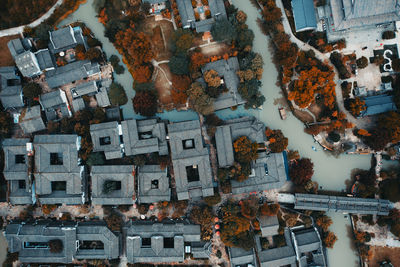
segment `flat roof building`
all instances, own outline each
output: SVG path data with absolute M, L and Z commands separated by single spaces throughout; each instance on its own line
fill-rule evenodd
M 291 2 L 294 20 L 295 24 L 296 32 L 298 32 L 317 29 L 317 24 L 315 10 L 314 5 L 314 1 L 312 0 L 292 0 Z
M 171 154 L 174 172 L 178 200 L 183 200 L 198 197 L 205 197 L 214 195 L 213 183 L 208 148 L 204 146 L 204 144 L 199 121 L 195 120 L 193 121 L 187 121 L 169 124 L 168 127 L 168 133 L 170 140 Z

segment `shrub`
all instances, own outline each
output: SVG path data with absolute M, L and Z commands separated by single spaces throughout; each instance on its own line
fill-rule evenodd
M 357 67 L 361 69 L 366 68 L 368 65 L 368 60 L 367 58 L 363 56 L 363 57 L 360 58 L 356 60 Z
M 63 242 L 59 239 L 52 239 L 54 240 L 50 240 L 49 243 L 50 252 L 53 253 L 61 253 L 63 250 Z
M 204 200 L 205 201 L 207 205 L 212 206 L 216 205 L 216 204 L 220 203 L 221 199 L 221 197 L 219 193 L 217 192 L 213 194 L 215 195 L 213 196 L 205 197 Z
M 333 143 L 334 141 L 334 143 L 339 141 L 340 139 L 340 135 L 338 133 L 334 132 L 330 132 L 328 135 L 328 137 Z
M 395 32 L 393 31 L 386 31 L 382 33 L 382 39 L 386 40 L 389 39 L 394 39 L 395 37 Z
M 110 87 L 110 89 L 108 93 L 112 105 L 125 105 L 128 101 L 125 91 L 121 84 L 114 82 L 113 82 Z
M 341 54 L 335 51 L 336 52 L 331 53 L 330 58 L 330 60 L 334 66 L 335 66 L 339 73 L 339 78 L 342 79 L 347 79 L 351 77 L 351 74 L 343 63 L 342 56 Z

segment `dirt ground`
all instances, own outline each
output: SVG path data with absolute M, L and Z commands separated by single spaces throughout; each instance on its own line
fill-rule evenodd
M 10 36 L 2 37 L 0 39 L 0 66 L 10 66 L 14 65 L 14 61 L 11 55 L 7 46 L 8 41 L 21 37 L 18 35 L 12 35 L 14 36 Z
M 400 266 L 400 258 L 399 256 L 400 252 L 400 248 L 379 247 L 373 246 L 372 245 L 371 249 L 373 253 L 373 257 L 369 264 L 370 267 L 379 267 L 379 265 L 382 261 L 386 260 L 390 260 L 394 267 L 395 266 Z
M 175 31 L 171 22 L 165 20 L 159 21 L 155 21 L 155 16 L 151 17 L 147 17 L 143 23 L 143 27 L 142 30 L 151 37 L 152 46 L 153 50 L 156 54 L 154 60 L 161 61 L 169 59 L 172 55 L 168 48 L 168 43 L 172 34 Z
M 294 115 L 300 120 L 304 123 L 306 123 L 304 122 L 310 123 L 314 122 L 313 117 L 312 119 L 311 115 L 306 112 L 298 110 L 295 109 L 294 111 Z
M 201 49 L 202 55 L 203 53 L 205 57 L 217 56 L 221 56 L 228 52 L 229 51 L 229 47 L 227 44 L 221 43 L 215 43 L 202 47 Z
M 168 64 L 162 64 L 158 66 L 164 70 L 164 72 L 159 69 L 155 69 L 154 74 L 152 75 L 156 75 L 155 78 L 154 84 L 159 96 L 159 100 L 161 105 L 167 105 L 171 103 L 172 103 L 171 93 L 170 92 L 172 88 L 172 87 L 169 82 L 171 79 L 172 75 L 169 69 Z

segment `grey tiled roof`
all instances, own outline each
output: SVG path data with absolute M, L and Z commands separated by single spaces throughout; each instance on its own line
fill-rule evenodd
M 35 162 L 35 190 L 42 204 L 55 204 L 59 203 L 72 204 L 81 204 L 83 196 L 85 182 L 83 180 L 82 168 L 78 164 L 78 146 L 79 140 L 77 135 L 36 135 L 34 138 Z M 66 182 L 66 191 L 53 191 L 52 186 L 52 182 Z M 57 165 L 51 163 L 51 158 L 58 154 L 62 161 Z
M 125 229 L 126 233 L 126 255 L 129 263 L 142 262 L 150 262 L 154 263 L 169 262 L 182 262 L 184 259 L 184 243 L 189 242 L 200 242 L 200 226 L 180 223 L 167 223 L 139 222 L 133 222 Z M 164 238 L 172 238 L 173 248 L 168 248 L 164 246 Z M 151 238 L 150 246 L 142 247 L 142 238 Z
M 97 103 L 99 107 L 106 107 L 111 105 L 110 98 L 109 100 L 108 92 L 106 87 L 101 87 L 99 91 L 95 96 L 96 97 Z
M 313 29 L 317 29 L 317 24 L 315 10 L 313 0 L 292 0 L 291 2 L 293 13 L 295 23 L 296 31 L 297 32 Z
M 41 74 L 42 72 L 39 66 L 39 64 L 35 54 L 30 51 L 27 51 L 20 54 L 15 57 L 15 62 L 18 68 L 24 77 L 32 77 Z
M 76 259 L 115 259 L 119 257 L 119 238 L 109 230 L 104 222 L 89 222 L 75 223 L 43 221 L 38 221 L 34 223 L 26 223 L 22 224 L 11 222 L 6 228 L 5 233 L 10 253 L 19 252 L 19 260 L 24 263 L 71 263 Z M 58 239 L 62 241 L 63 245 L 63 250 L 59 253 L 52 253 L 46 245 L 49 241 L 54 239 Z M 89 249 L 82 247 L 84 241 L 100 241 L 104 244 L 104 249 Z M 41 242 L 43 246 L 34 248 L 26 248 L 26 246 L 40 245 L 37 242 Z
M 123 137 L 125 148 L 125 152 L 127 156 L 157 152 L 161 155 L 168 155 L 168 148 L 166 138 L 165 124 L 161 122 L 160 123 L 155 119 L 151 119 L 149 120 L 126 120 L 121 122 Z
M 315 251 L 321 248 L 321 241 L 319 237 L 319 236 L 314 228 L 310 228 L 308 229 L 304 229 L 297 231 L 293 231 L 294 235 L 294 237 L 296 240 L 297 249 L 299 250 L 299 253 L 305 253 Z
M 129 165 L 107 165 L 103 166 L 92 166 L 91 172 L 92 184 L 92 203 L 98 205 L 130 205 L 134 203 L 135 195 L 134 185 L 133 166 Z M 115 190 L 107 194 L 103 192 L 103 186 L 106 181 L 117 181 L 121 183 L 121 190 Z
M 178 0 L 176 1 L 179 11 L 179 15 L 180 15 L 183 28 L 187 28 L 191 27 L 194 23 L 195 22 L 194 11 L 192 5 L 191 0 Z
M 26 50 L 23 45 L 20 38 L 16 38 L 18 39 L 13 39 L 8 42 L 7 45 L 11 54 L 13 57 L 14 58 L 18 55 L 23 53 Z
M 169 184 L 169 179 L 167 175 L 167 169 L 162 170 L 159 165 L 145 165 L 138 168 L 138 197 L 139 203 L 153 203 L 161 201 L 170 201 L 171 194 L 171 190 Z
M 152 4 L 160 4 L 168 1 L 166 0 L 143 0 L 143 2 L 146 2 Z
M 20 77 L 16 75 L 16 69 L 13 67 L 0 67 L 0 97 L 2 104 L 5 109 L 23 107 L 24 105 L 22 94 L 22 90 L 21 81 Z
M 249 250 L 245 250 L 241 248 L 231 247 L 229 249 L 229 255 L 231 263 L 231 267 L 242 266 L 246 266 L 246 267 L 250 265 L 255 266 L 257 266 L 257 261 L 254 249 Z
M 199 195 L 204 197 L 213 195 L 213 183 L 208 148 L 204 146 L 202 134 L 201 133 L 200 124 L 198 120 L 189 121 L 174 123 L 168 125 L 168 133 L 170 140 L 171 155 L 173 164 L 177 195 L 179 200 L 187 199 Z M 195 181 L 189 182 L 187 174 L 187 167 L 193 167 L 194 165 L 197 169 L 199 177 L 199 181 Z M 183 144 L 190 141 L 194 147 L 185 149 Z
M 400 20 L 400 6 L 397 0 L 383 0 L 379 1 L 373 0 L 330 0 L 330 5 L 332 12 L 334 26 L 331 27 L 336 31 L 351 29 L 362 27 L 368 27 Z
M 74 98 L 80 97 L 86 95 L 92 95 L 97 93 L 98 92 L 98 88 L 96 82 L 97 81 L 92 81 L 84 83 L 83 83 L 73 88 L 71 88 L 71 93 Z
M 75 112 L 85 109 L 86 105 L 85 104 L 85 100 L 84 102 L 83 98 L 77 98 L 72 100 L 72 105 L 74 112 Z
M 92 63 L 88 60 L 81 61 L 76 61 L 50 71 L 46 72 L 46 80 L 50 88 L 54 88 L 76 81 L 86 78 L 92 75 L 100 72 L 98 63 Z
M 28 139 L 4 139 L 2 144 L 4 153 L 4 168 L 3 172 L 6 180 L 28 180 L 28 160 L 26 144 L 31 141 Z M 25 163 L 16 163 L 16 155 L 23 155 L 24 159 L 25 159 Z
M 40 103 L 42 107 L 46 114 L 47 119 L 49 120 L 53 120 L 60 119 L 64 117 L 70 117 L 72 114 L 70 110 L 69 109 L 69 105 L 64 91 L 63 91 L 59 89 L 54 91 L 40 95 L 39 100 Z
M 366 214 L 387 215 L 389 212 L 391 206 L 390 201 L 383 199 L 368 199 L 349 197 L 340 197 L 323 195 L 303 194 L 299 194 L 295 193 L 295 208 L 298 209 L 312 210 L 327 211 L 332 211 L 345 213 L 360 214 Z
M 65 27 L 57 30 L 50 33 L 50 37 L 49 48 L 53 54 L 73 48 L 80 44 L 84 45 L 87 50 L 87 45 L 85 37 L 83 37 L 82 33 L 82 29 L 78 26 L 73 28 L 69 25 Z
M 240 182 L 233 180 L 231 181 L 233 194 L 237 194 L 274 189 L 282 187 L 287 180 L 287 176 L 285 166 L 284 157 L 282 153 L 272 153 L 267 155 L 265 152 L 258 152 L 258 159 L 252 163 L 253 174 L 247 180 Z M 264 124 L 253 117 L 244 117 L 242 118 L 226 121 L 226 125 L 217 127 L 217 130 L 215 135 L 217 150 L 218 161 L 220 167 L 227 167 L 232 166 L 234 159 L 233 141 L 242 136 L 246 136 L 254 142 L 262 143 L 266 140 L 265 133 L 265 128 Z M 268 171 L 268 175 L 266 172 L 266 167 Z
M 261 249 L 260 240 L 256 235 L 256 240 L 259 258 L 261 267 L 270 267 L 283 266 L 295 264 L 291 266 L 296 266 L 296 254 L 292 244 L 290 234 L 288 229 L 285 229 L 284 235 L 286 243 L 286 245 L 282 247 L 275 248 L 264 250 Z
M 278 232 L 279 227 L 279 223 L 277 217 L 278 216 L 260 216 L 258 219 L 260 223 L 261 232 L 263 237 L 276 235 Z
M 222 93 L 215 101 L 214 106 L 215 110 L 219 110 L 243 104 L 247 101 L 242 99 L 242 98 L 238 92 L 238 87 L 240 82 L 239 78 L 236 74 L 240 69 L 237 57 L 231 57 L 227 60 L 223 59 L 213 62 L 208 63 L 202 68 L 202 72 L 204 73 L 209 70 L 214 70 L 218 72 L 219 76 L 223 78 L 226 88 L 230 91 Z
M 29 107 L 25 108 L 22 113 L 25 116 L 20 116 L 19 120 L 19 124 L 23 131 L 27 134 L 37 132 L 46 129 L 46 127 L 41 116 L 41 109 L 39 105 L 35 105 L 37 106 Z
M 384 94 L 382 95 L 369 96 L 364 98 L 365 102 L 366 110 L 361 112 L 361 117 L 368 116 L 376 115 L 378 114 L 391 111 L 395 111 L 398 109 L 397 108 L 393 100 L 393 96 Z
M 48 49 L 43 49 L 36 52 L 35 55 L 38 61 L 39 67 L 42 70 L 48 70 L 53 69 L 55 68 L 55 64 L 52 58 Z
M 33 203 L 32 200 L 32 195 L 31 190 L 30 183 L 29 179 L 28 181 L 24 180 L 25 182 L 25 188 L 20 188 L 20 183 L 23 179 L 19 180 L 12 180 L 8 181 L 8 188 L 9 188 L 8 192 L 9 202 L 13 205 L 28 205 Z
M 105 152 L 106 159 L 118 158 L 122 158 L 121 144 L 120 139 L 118 122 L 114 121 L 115 122 L 110 122 L 95 124 L 90 125 L 90 129 L 91 137 L 93 145 L 93 152 Z M 102 138 L 109 138 L 110 144 L 101 144 Z
M 10 253 L 18 252 L 18 257 L 21 262 L 26 263 L 72 263 L 75 247 L 75 243 L 76 229 L 73 227 L 63 227 L 58 223 L 40 222 L 36 224 L 22 224 L 12 223 L 6 226 L 5 234 L 8 244 L 8 248 Z M 30 248 L 25 248 L 25 245 L 33 244 L 39 242 L 47 243 L 51 240 L 55 240 L 56 239 L 61 240 L 63 244 L 63 250 L 58 253 L 52 253 L 48 247 L 34 249 Z

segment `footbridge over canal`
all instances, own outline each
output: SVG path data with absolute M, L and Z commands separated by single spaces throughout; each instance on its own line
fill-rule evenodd
M 345 197 L 311 194 L 278 194 L 278 202 L 282 203 L 293 204 L 295 209 L 306 210 L 311 210 L 332 212 L 336 212 L 356 214 L 388 215 L 392 205 L 390 201 L 382 199 L 370 199 L 350 197 Z

